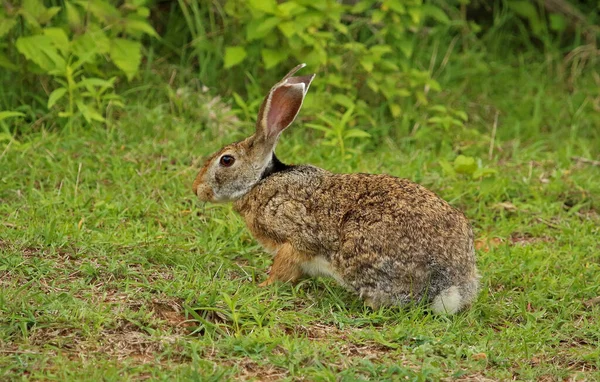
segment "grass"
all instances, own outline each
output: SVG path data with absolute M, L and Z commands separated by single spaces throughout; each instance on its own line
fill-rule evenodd
M 221 103 L 209 104 L 191 88 L 167 91 L 163 82 L 127 91 L 127 107 L 112 127 L 83 129 L 73 133 L 40 130 L 17 138 L 18 142 L 0 147 L 0 378 L 19 380 L 220 380 L 224 379 L 391 380 L 435 380 L 452 377 L 461 380 L 543 380 L 600 378 L 600 306 L 585 303 L 600 294 L 600 213 L 600 167 L 571 159 L 575 156 L 597 159 L 600 155 L 599 79 L 591 67 L 572 76 L 561 61 L 524 59 L 492 61 L 468 53 L 454 57 L 438 78 L 446 92 L 434 96 L 436 101 L 468 112 L 470 119 L 465 128 L 447 132 L 425 127 L 418 131 L 418 139 L 398 132 L 398 138 L 373 142 L 345 162 L 320 142 L 318 133 L 297 124 L 283 135 L 278 157 L 291 163 L 307 162 L 337 171 L 384 172 L 417 180 L 465 211 L 475 226 L 483 290 L 473 308 L 452 318 L 433 316 L 420 308 L 371 310 L 329 280 L 307 280 L 299 284 L 258 289 L 270 261 L 229 206 L 200 205 L 189 190 L 202 157 L 246 133 Z M 445 171 L 439 160 L 451 163 L 459 153 L 471 156 L 498 172 L 491 177 L 477 180 Z M 492 132 L 496 115 L 498 119 L 493 141 Z

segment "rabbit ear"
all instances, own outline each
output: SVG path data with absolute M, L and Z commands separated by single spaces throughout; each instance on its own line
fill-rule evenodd
M 306 76 L 292 77 L 295 72 L 305 66 L 305 64 L 300 64 L 291 71 L 277 84 L 272 88 L 263 102 L 258 115 L 256 133 L 256 137 L 274 145 L 280 133 L 292 123 L 296 117 L 302 105 L 304 98 L 313 79 L 315 74 Z

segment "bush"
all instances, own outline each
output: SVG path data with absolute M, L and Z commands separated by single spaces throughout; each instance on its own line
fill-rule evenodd
M 415 105 L 423 109 L 428 107 L 428 92 L 440 91 L 440 87 L 427 69 L 418 68 L 414 63 L 414 58 L 426 31 L 433 34 L 438 26 L 446 31 L 451 22 L 445 12 L 438 7 L 420 0 L 367 0 L 344 2 L 333 0 L 294 0 L 282 2 L 271 0 L 208 2 L 179 1 L 181 13 L 190 32 L 190 44 L 202 81 L 210 86 L 229 87 L 239 108 L 247 111 L 248 118 L 253 118 L 262 98 L 263 92 L 291 67 L 300 62 L 307 62 L 306 73 L 317 72 L 319 76 L 307 101 L 304 114 L 318 120 L 310 126 L 324 131 L 326 141 L 339 147 L 341 153 L 345 152 L 343 140 L 355 138 L 364 139 L 369 136 L 353 127 L 357 119 L 362 126 L 375 125 L 374 115 L 383 113 L 408 132 L 418 117 L 426 125 L 427 113 L 421 110 L 421 116 L 417 115 Z M 391 132 L 380 128 L 377 132 L 383 134 Z M 251 101 L 244 101 L 243 93 Z M 247 73 L 251 81 L 245 79 Z
M 43 81 L 47 108 L 58 111 L 58 116 L 65 118 L 69 123 L 81 116 L 89 123 L 93 121 L 105 122 L 105 114 L 110 107 L 122 107 L 121 99 L 114 91 L 115 80 L 123 76 L 130 80 L 136 75 L 142 59 L 142 46 L 140 39 L 145 36 L 157 36 L 156 32 L 146 21 L 150 13 L 143 0 L 127 0 L 117 9 L 109 0 L 63 1 L 54 6 L 47 7 L 41 0 L 25 0 L 21 2 L 5 2 L 0 9 L 0 67 L 15 73 L 7 76 L 18 76 L 22 79 L 34 77 L 49 78 L 51 82 Z M 107 58 L 113 65 L 106 65 Z M 12 86 L 14 92 L 18 86 Z

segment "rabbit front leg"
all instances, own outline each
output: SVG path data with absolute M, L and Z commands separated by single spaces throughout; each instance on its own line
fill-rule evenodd
M 278 247 L 268 279 L 258 285 L 262 287 L 268 286 L 277 281 L 286 282 L 294 282 L 302 278 L 303 272 L 301 265 L 308 260 L 307 256 L 295 250 L 290 243 L 286 243 Z

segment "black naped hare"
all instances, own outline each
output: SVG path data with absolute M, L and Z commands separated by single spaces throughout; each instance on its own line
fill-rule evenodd
M 286 165 L 279 161 L 274 152 L 280 133 L 293 122 L 301 107 L 314 75 L 292 77 L 302 66 L 295 68 L 270 90 L 259 111 L 255 134 L 244 140 L 224 147 L 207 160 L 194 182 L 193 191 L 202 202 L 234 202 L 234 209 L 242 215 L 255 238 L 275 256 L 269 277 L 260 286 L 269 285 L 276 281 L 293 282 L 304 276 L 330 276 L 347 289 L 359 295 L 368 306 L 397 305 L 426 301 L 436 313 L 455 313 L 470 305 L 476 297 L 478 289 L 478 275 L 476 267 L 472 228 L 464 215 L 432 192 L 408 180 L 386 175 L 360 174 L 337 174 L 309 165 Z

